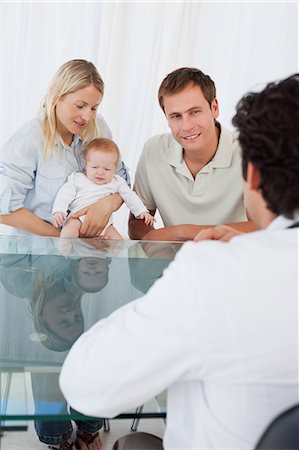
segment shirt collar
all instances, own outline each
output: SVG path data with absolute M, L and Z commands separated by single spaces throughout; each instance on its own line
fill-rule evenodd
M 288 227 L 299 220 L 299 210 L 296 210 L 294 213 L 294 217 L 293 219 L 289 219 L 284 216 L 280 215 L 275 218 L 270 224 L 267 228 L 269 230 L 280 230 L 288 228 Z
M 171 166 L 178 167 L 182 165 L 184 161 L 183 160 L 183 150 L 181 146 L 176 142 L 174 138 L 172 138 L 171 143 L 166 154 L 166 159 L 167 163 L 171 165 Z
M 63 147 L 64 148 L 68 149 L 72 149 L 81 141 L 82 143 L 82 139 L 80 135 L 74 135 L 73 140 L 70 146 L 69 146 L 63 141 L 59 135 L 56 135 L 55 142 L 55 146 L 59 146 L 59 145 Z
M 233 134 L 228 130 L 224 128 L 219 124 L 220 130 L 219 142 L 218 145 L 217 150 L 213 158 L 207 165 L 202 168 L 201 172 L 204 173 L 206 169 L 208 172 L 210 168 L 225 168 L 230 167 L 232 161 L 233 151 Z M 166 155 L 166 160 L 168 164 L 175 167 L 179 167 L 184 164 L 183 153 L 183 149 L 173 138 Z
M 233 142 L 234 134 L 230 131 L 224 128 L 219 124 L 220 130 L 219 142 L 218 145 L 217 150 L 212 160 L 207 164 L 214 168 L 225 168 L 230 167 L 232 161 L 233 153 Z

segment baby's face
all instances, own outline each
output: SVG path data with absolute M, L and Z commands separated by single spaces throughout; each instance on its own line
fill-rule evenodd
M 90 180 L 99 185 L 107 184 L 112 181 L 113 175 L 115 174 L 117 166 L 117 157 L 115 153 L 102 152 L 101 150 L 96 150 L 90 149 L 86 157 L 85 166 L 86 175 Z
M 86 257 L 81 259 L 77 267 L 76 274 L 75 273 L 77 282 L 81 289 L 87 292 L 98 292 L 106 286 L 108 282 L 109 267 L 107 262 L 103 259 L 92 257 Z

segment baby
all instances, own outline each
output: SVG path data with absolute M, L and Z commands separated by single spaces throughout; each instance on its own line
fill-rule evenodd
M 80 229 L 81 225 L 84 220 L 84 216 L 77 219 L 71 216 L 81 209 L 90 205 L 103 197 L 113 193 L 118 193 L 122 198 L 135 217 L 143 220 L 148 225 L 153 225 L 155 220 L 136 193 L 130 189 L 125 180 L 119 176 L 115 174 L 119 163 L 120 155 L 118 147 L 112 140 L 105 138 L 96 138 L 86 145 L 84 152 L 85 173 L 74 172 L 69 176 L 67 181 L 60 189 L 57 194 L 52 210 L 52 224 L 56 227 L 62 227 L 60 237 L 79 237 Z M 102 234 L 110 239 L 122 239 L 122 237 L 113 225 L 110 217 L 110 219 Z M 70 211 L 69 215 L 66 214 Z

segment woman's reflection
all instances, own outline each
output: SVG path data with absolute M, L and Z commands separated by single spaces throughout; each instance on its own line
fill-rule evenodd
M 110 258 L 85 257 L 77 259 L 70 259 L 54 255 L 47 256 L 21 255 L 0 255 L 0 279 L 5 290 L 14 296 L 20 298 L 27 298 L 29 302 L 29 310 L 33 320 L 35 332 L 30 337 L 30 341 L 39 341 L 46 348 L 51 351 L 48 357 L 43 351 L 40 355 L 36 355 L 38 364 L 52 362 L 51 352 L 66 352 L 84 330 L 84 319 L 81 308 L 81 302 L 84 293 L 92 293 L 101 291 L 108 284 Z M 37 419 L 34 423 L 37 434 L 40 441 L 49 444 L 60 443 L 72 430 L 72 422 L 68 420 L 59 420 L 59 416 L 68 414 L 67 405 L 60 391 L 58 383 L 59 372 L 46 370 L 31 373 L 32 388 Z M 93 436 L 103 425 L 103 419 L 91 420 L 80 420 L 75 420 L 79 434 L 83 430 Z M 17 344 L 20 360 L 26 360 L 26 347 L 28 340 L 22 338 L 19 333 L 17 340 Z M 53 420 L 38 420 L 38 417 L 49 414 L 53 414 Z M 9 355 L 4 354 L 2 358 L 9 359 Z
M 34 290 L 32 300 L 30 306 L 34 322 L 35 329 L 43 345 L 49 349 L 56 351 L 64 351 L 70 348 L 75 341 L 84 330 L 84 321 L 81 309 L 81 300 L 83 293 L 80 288 L 70 283 L 65 279 L 60 279 L 51 284 L 38 282 Z

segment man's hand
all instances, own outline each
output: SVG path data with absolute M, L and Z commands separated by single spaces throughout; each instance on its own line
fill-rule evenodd
M 111 214 L 121 206 L 122 200 L 119 194 L 112 194 L 107 196 L 87 207 L 82 209 L 76 213 L 71 217 L 78 218 L 83 215 L 86 215 L 85 219 L 80 229 L 80 237 L 95 237 L 99 236 L 107 224 Z
M 175 244 L 175 245 L 171 242 L 162 242 L 156 241 L 152 242 L 148 241 L 143 241 L 145 242 L 141 242 L 142 249 L 143 249 L 146 255 L 150 258 L 157 259 L 161 259 L 172 260 L 180 247 L 180 243 Z
M 219 240 L 224 242 L 228 242 L 229 241 L 234 237 L 243 234 L 243 233 L 229 226 L 225 225 L 220 225 L 218 226 L 201 230 L 194 238 L 194 241 L 199 242 L 199 241 L 208 240 Z

